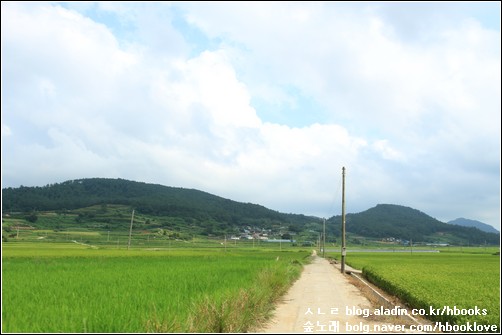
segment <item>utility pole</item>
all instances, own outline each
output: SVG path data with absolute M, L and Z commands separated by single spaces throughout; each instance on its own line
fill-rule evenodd
M 326 220 L 327 219 L 323 218 L 323 241 L 322 243 L 323 247 L 322 252 L 322 257 L 325 258 L 325 249 L 326 233 Z
M 282 251 L 282 225 L 280 227 L 279 236 L 280 240 L 279 238 L 280 247 L 280 251 Z
M 345 262 L 346 252 L 345 227 L 345 175 L 345 167 L 342 167 L 342 236 L 341 257 L 341 270 L 342 274 L 345 274 Z
M 128 245 L 127 249 L 129 250 L 130 249 L 131 239 L 132 231 L 134 216 L 134 210 L 133 208 L 132 214 L 130 228 L 129 234 Z

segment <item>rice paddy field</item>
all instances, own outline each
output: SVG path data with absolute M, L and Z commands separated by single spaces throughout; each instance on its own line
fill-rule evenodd
M 112 333 L 179 332 L 183 333 L 216 332 L 251 332 L 269 316 L 275 302 L 300 274 L 303 264 L 309 263 L 311 251 L 287 244 L 269 243 L 258 245 L 253 242 L 217 240 L 167 241 L 141 236 L 134 239 L 130 249 L 127 245 L 127 236 L 104 232 L 99 233 L 82 231 L 66 232 L 60 237 L 52 231 L 22 232 L 26 239 L 2 244 L 2 332 L 15 333 L 74 333 L 89 332 Z M 362 270 L 366 278 L 393 295 L 397 296 L 411 308 L 423 309 L 431 320 L 461 324 L 467 321 L 500 326 L 500 257 L 497 248 L 465 248 L 445 248 L 439 252 L 401 252 L 349 251 L 346 264 Z M 459 309 L 486 309 L 486 315 L 429 315 L 430 309 L 442 309 L 446 306 Z M 326 257 L 339 258 L 339 252 L 327 252 Z
M 346 263 L 354 268 L 363 270 L 363 274 L 367 279 L 386 291 L 398 297 L 411 308 L 423 309 L 426 313 L 426 317 L 432 320 L 461 324 L 468 321 L 480 324 L 495 325 L 500 329 L 500 257 L 497 248 L 454 248 L 438 252 L 416 252 L 412 253 L 396 252 L 359 252 L 347 253 Z M 446 307 L 475 312 L 476 307 L 480 309 L 480 315 L 450 315 L 455 312 L 446 312 Z M 482 309 L 486 309 L 486 315 L 482 315 Z M 432 308 L 437 313 L 430 313 Z
M 217 248 L 187 249 L 131 248 L 131 250 L 108 247 L 94 247 L 81 243 L 2 243 L 2 332 L 29 333 L 35 332 L 60 333 L 100 332 L 105 333 L 170 332 L 247 332 L 264 320 L 269 314 L 276 299 L 285 292 L 300 273 L 303 264 L 308 262 L 310 252 L 303 250 Z

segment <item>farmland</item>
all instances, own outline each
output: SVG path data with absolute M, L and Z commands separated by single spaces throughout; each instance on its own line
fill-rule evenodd
M 2 268 L 3 285 L 2 332 L 235 332 L 245 332 L 263 320 L 271 310 L 273 303 L 300 273 L 302 263 L 308 262 L 308 252 L 304 250 L 288 251 L 282 250 L 223 248 L 182 248 L 174 249 L 142 248 L 120 249 L 109 247 L 92 248 L 85 244 L 40 242 L 36 243 L 3 243 Z
M 271 311 L 274 301 L 283 293 L 300 273 L 302 264 L 308 262 L 311 249 L 292 243 L 273 243 L 256 240 L 230 240 L 224 236 L 203 238 L 172 229 L 132 230 L 130 245 L 128 231 L 72 227 L 65 229 L 11 229 L 8 242 L 2 244 L 2 267 L 3 287 L 2 332 L 248 332 L 261 323 Z M 489 313 L 479 316 L 432 316 L 434 320 L 461 323 L 467 320 L 485 324 L 499 324 L 500 310 L 500 265 L 496 247 L 446 247 L 435 253 L 411 252 L 410 248 L 392 245 L 390 252 L 349 252 L 347 259 L 348 265 L 363 269 L 367 277 L 383 289 L 399 297 L 413 308 L 440 308 L 447 306 L 461 308 L 485 308 Z M 364 246 L 356 245 L 359 250 L 383 248 L 382 243 Z M 339 257 L 339 252 L 328 251 L 327 257 Z M 429 251 L 431 247 L 413 247 Z
M 500 326 L 500 259 L 498 253 L 494 252 L 496 248 L 454 248 L 436 253 L 366 252 L 347 253 L 347 264 L 358 269 L 362 269 L 365 277 L 386 291 L 398 297 L 411 308 L 422 308 L 426 310 L 429 318 L 436 321 L 445 321 L 458 324 L 468 321 L 483 324 L 494 324 Z M 486 315 L 440 315 L 431 315 L 430 309 L 442 309 L 446 306 L 462 309 L 486 309 Z

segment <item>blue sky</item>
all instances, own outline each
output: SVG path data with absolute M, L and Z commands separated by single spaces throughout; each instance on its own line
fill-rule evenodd
M 482 221 L 500 229 L 500 125 L 501 103 L 500 2 L 65 2 L 2 2 L 2 7 L 2 187 L 39 186 L 71 179 L 98 177 L 121 178 L 178 187 L 195 188 L 238 201 L 255 203 L 283 212 L 329 217 L 341 214 L 341 168 L 347 167 L 347 213 L 357 213 L 384 202 L 412 207 L 445 222 L 460 217 Z

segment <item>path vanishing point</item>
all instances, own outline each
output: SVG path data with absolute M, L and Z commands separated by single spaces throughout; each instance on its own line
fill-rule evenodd
M 332 264 L 327 260 L 318 256 L 314 252 L 312 256 L 312 262 L 305 266 L 301 276 L 293 285 L 277 306 L 270 321 L 263 325 L 256 333 L 340 333 L 410 333 L 409 326 L 414 320 L 406 320 L 402 317 L 386 316 L 362 316 L 364 310 L 373 312 L 379 306 L 371 302 L 351 280 L 351 276 L 342 274 L 339 267 Z

